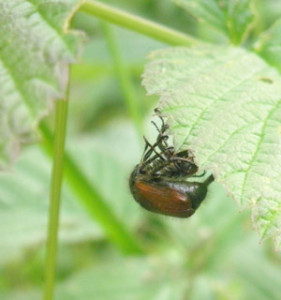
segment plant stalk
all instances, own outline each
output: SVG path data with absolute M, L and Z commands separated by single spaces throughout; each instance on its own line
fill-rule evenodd
M 126 106 L 131 118 L 134 122 L 137 130 L 140 136 L 142 136 L 143 128 L 142 124 L 142 120 L 140 112 L 139 103 L 136 95 L 134 89 L 130 76 L 129 72 L 126 67 L 123 61 L 122 55 L 115 36 L 114 32 L 114 28 L 105 22 L 101 22 L 101 25 L 112 59 L 115 70 L 117 76 L 123 93 Z
M 109 240 L 121 251 L 128 254 L 143 254 L 144 252 L 136 236 L 126 228 L 124 222 L 117 217 L 109 206 L 106 201 L 93 182 L 90 182 L 81 169 L 73 159 L 70 154 L 66 152 L 64 161 L 65 169 L 65 178 L 71 190 L 76 194 L 77 198 L 95 222 L 101 225 L 101 226 Z M 53 141 L 53 137 L 47 125 L 43 121 L 40 125 L 40 130 L 44 140 L 43 147 L 48 155 L 52 155 Z
M 61 190 L 63 177 L 64 157 L 64 150 L 66 130 L 67 116 L 68 101 L 64 100 L 57 100 L 55 107 L 55 135 L 54 139 L 53 164 L 51 179 L 50 206 L 49 209 L 48 234 L 47 239 L 47 247 L 45 271 L 45 279 L 44 300 L 53 300 L 55 282 L 56 268 L 57 243 L 59 222 L 59 218 L 61 194 Z
M 151 37 L 160 41 L 173 45 L 186 45 L 188 46 L 198 44 L 202 44 L 203 42 L 185 33 L 180 32 L 159 24 L 137 16 L 112 7 L 95 0 L 90 1 L 88 0 L 83 3 L 79 9 L 79 11 L 86 13 L 101 19 L 108 22 L 124 27 Z

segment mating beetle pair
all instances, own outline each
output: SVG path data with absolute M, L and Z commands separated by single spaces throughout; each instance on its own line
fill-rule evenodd
M 167 145 L 168 136 L 166 133 L 168 127 L 160 116 L 163 125 L 159 129 L 156 124 L 152 122 L 158 131 L 158 135 L 155 144 L 150 144 L 145 138 L 145 149 L 141 161 L 134 169 L 130 177 L 129 183 L 131 192 L 135 200 L 144 208 L 152 212 L 174 217 L 185 218 L 191 216 L 200 205 L 206 196 L 208 186 L 214 179 L 213 175 L 210 176 L 203 182 L 184 181 L 189 177 L 199 177 L 205 175 L 196 175 L 198 168 L 194 162 L 192 154 L 187 150 L 179 152 L 175 151 L 174 147 Z

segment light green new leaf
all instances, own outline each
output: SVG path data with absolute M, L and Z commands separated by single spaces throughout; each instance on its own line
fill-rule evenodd
M 280 73 L 281 71 L 281 19 L 280 19 L 274 23 L 272 27 L 271 27 L 261 35 L 259 39 L 256 43 L 255 46 L 255 50 L 259 52 L 269 63 L 279 68 Z
M 223 0 L 173 0 L 180 6 L 181 6 L 188 12 L 198 19 L 199 22 L 206 23 L 211 26 L 215 28 L 229 38 L 233 43 L 237 44 L 245 39 L 252 24 L 254 20 L 254 15 L 252 5 L 252 0 L 239 0 L 235 1 Z
M 174 137 L 174 142 L 177 149 L 189 148 L 194 151 L 197 163 L 201 168 L 211 171 L 219 182 L 223 184 L 231 196 L 243 207 L 251 207 L 253 211 L 254 223 L 258 228 L 262 238 L 270 234 L 276 237 L 277 246 L 280 247 L 281 219 L 281 93 L 281 77 L 276 70 L 270 67 L 257 56 L 242 49 L 231 47 L 213 47 L 207 48 L 173 48 L 155 53 L 152 57 L 154 61 L 147 66 L 144 75 L 144 84 L 149 94 L 157 94 L 161 96 L 160 109 L 167 118 Z
M 20 144 L 28 142 L 33 136 L 32 131 L 38 120 L 50 109 L 53 100 L 63 97 L 68 79 L 68 65 L 73 62 L 77 51 L 79 36 L 68 33 L 68 19 L 78 0 L 53 1 L 39 0 L 28 1 L 24 0 L 0 0 L 0 142 L 0 169 L 17 154 Z

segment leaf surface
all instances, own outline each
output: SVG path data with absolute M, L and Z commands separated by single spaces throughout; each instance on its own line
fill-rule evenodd
M 47 218 L 50 178 L 51 167 L 48 158 L 38 149 L 31 146 L 24 150 L 11 173 L 6 172 L 0 174 L 0 268 L 15 257 L 21 257 L 27 249 L 45 243 L 47 231 Z M 96 135 L 94 139 L 92 136 L 75 139 L 71 148 L 73 156 L 87 177 L 96 184 L 96 187 L 112 211 L 128 228 L 132 229 L 140 224 L 143 211 L 130 196 L 127 178 L 132 165 L 140 154 L 138 150 L 137 138 L 134 129 L 127 123 L 123 124 L 119 123 L 104 129 L 102 133 Z M 102 229 L 97 222 L 93 221 L 83 207 L 78 203 L 79 199 L 73 191 L 69 184 L 65 184 L 62 195 L 60 229 L 60 242 L 65 243 L 76 243 L 87 241 L 105 239 Z M 124 144 L 128 152 L 124 158 Z
M 261 236 L 275 235 L 276 246 L 280 248 L 281 204 L 281 125 L 281 77 L 276 70 L 267 65 L 264 61 L 257 56 L 242 49 L 231 47 L 215 47 L 191 49 L 180 47 L 157 52 L 152 55 L 153 60 L 147 67 L 144 74 L 144 84 L 149 94 L 159 94 L 161 101 L 159 107 L 162 112 L 168 119 L 170 129 L 174 136 L 174 144 L 178 150 L 188 148 L 193 150 L 199 166 L 212 172 L 218 181 L 222 183 L 230 194 L 242 208 L 251 207 L 255 226 L 258 227 Z
M 199 22 L 204 23 L 213 27 L 226 36 L 235 44 L 240 42 L 245 39 L 252 24 L 255 18 L 252 7 L 252 0 L 239 0 L 235 1 L 223 0 L 174 0 L 178 5 L 182 7 L 188 12 L 194 16 Z
M 52 106 L 53 100 L 64 97 L 66 87 L 68 79 L 68 64 L 74 62 L 80 37 L 68 32 L 68 18 L 78 1 L 74 0 L 68 1 L 58 1 L 34 0 L 30 1 L 14 0 L 8 1 L 0 0 L 0 142 L 0 169 L 16 157 L 20 144 L 29 142 L 34 139 L 34 127 L 38 121 Z
M 46 157 L 37 149 L 30 149 L 24 153 L 16 164 L 14 170 L 10 173 L 5 172 L 0 175 L 0 232 L 1 236 L 0 243 L 0 266 L 7 264 L 13 259 L 23 255 L 27 249 L 45 243 L 47 232 L 47 212 L 49 208 L 48 202 L 49 194 L 49 182 L 50 166 Z M 103 238 L 103 234 L 101 229 L 97 224 L 93 223 L 82 208 L 76 203 L 75 198 L 68 189 L 64 189 L 62 196 L 62 208 L 60 224 L 60 241 L 64 243 L 72 243 L 96 238 L 97 239 Z
M 168 300 L 172 299 L 179 300 L 184 298 L 184 287 L 186 280 L 180 277 L 181 272 L 177 271 L 178 265 L 174 263 L 167 263 L 167 258 L 163 260 L 151 258 L 134 258 L 120 259 L 111 257 L 106 261 L 102 261 L 93 267 L 78 274 L 60 286 L 56 295 L 55 299 L 65 300 L 68 299 L 77 299 L 86 300 L 94 296 L 98 299 L 107 300 L 120 300 L 118 299 L 131 300 L 159 299 Z
M 281 19 L 280 17 L 268 30 L 261 34 L 255 45 L 255 50 L 267 61 L 271 64 L 278 68 L 281 73 Z

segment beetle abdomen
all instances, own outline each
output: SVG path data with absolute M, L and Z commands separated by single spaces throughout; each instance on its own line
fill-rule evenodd
M 167 185 L 168 182 L 156 182 L 136 181 L 131 187 L 131 191 L 135 199 L 141 206 L 149 211 L 165 215 L 177 217 L 184 218 L 191 216 L 194 212 L 192 201 L 188 194 L 183 192 L 181 189 L 177 189 L 171 186 Z

